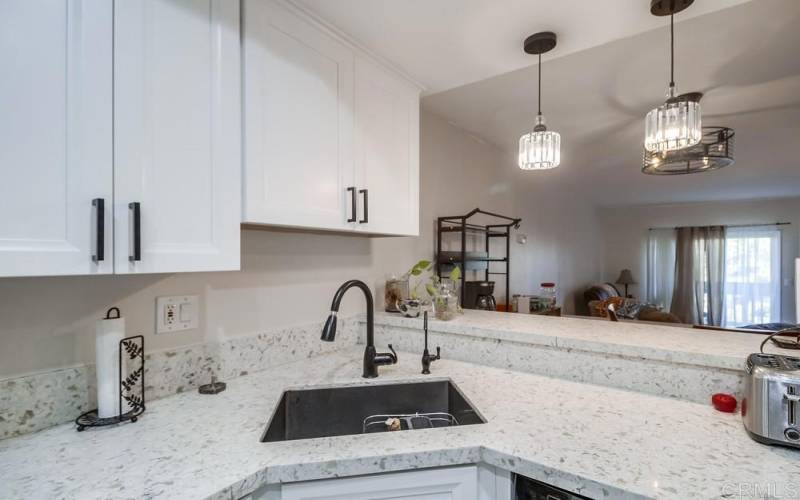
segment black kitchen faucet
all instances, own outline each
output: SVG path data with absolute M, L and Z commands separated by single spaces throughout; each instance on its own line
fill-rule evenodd
M 367 312 L 367 345 L 365 349 L 363 361 L 363 378 L 374 378 L 378 376 L 378 366 L 396 364 L 398 360 L 397 355 L 390 343 L 388 346 L 392 353 L 377 353 L 374 344 L 374 306 L 372 293 L 367 285 L 359 280 L 350 280 L 341 285 L 335 294 L 332 302 L 330 314 L 322 330 L 321 340 L 331 342 L 335 339 L 338 309 L 342 298 L 347 290 L 353 287 L 359 287 L 365 295 Z

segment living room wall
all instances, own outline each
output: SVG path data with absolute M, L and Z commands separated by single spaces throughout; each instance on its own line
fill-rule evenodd
M 602 270 L 602 280 L 613 282 L 623 268 L 630 268 L 639 284 L 630 287 L 630 293 L 644 300 L 646 293 L 646 273 L 648 228 L 656 227 L 755 224 L 789 222 L 787 226 L 782 226 L 781 313 L 783 322 L 797 322 L 796 311 L 794 275 L 795 260 L 800 254 L 800 198 L 784 198 L 714 202 L 632 206 L 604 208 L 598 212 L 603 235 Z

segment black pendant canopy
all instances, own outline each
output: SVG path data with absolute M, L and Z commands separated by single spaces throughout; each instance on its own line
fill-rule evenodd
M 693 4 L 694 0 L 651 0 L 651 5 L 650 10 L 652 15 L 659 16 L 667 16 L 679 13 Z
M 556 34 L 552 32 L 539 32 L 526 38 L 524 42 L 524 51 L 529 54 L 538 55 L 548 52 L 556 46 L 557 40 Z

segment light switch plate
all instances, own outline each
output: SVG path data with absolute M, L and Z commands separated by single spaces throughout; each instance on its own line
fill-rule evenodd
M 199 296 L 195 295 L 188 295 L 184 296 L 178 296 L 158 297 L 156 300 L 156 334 L 170 333 L 180 331 L 195 329 L 198 327 L 199 306 Z

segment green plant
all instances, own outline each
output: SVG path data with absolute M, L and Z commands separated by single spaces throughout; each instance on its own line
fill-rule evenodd
M 455 265 L 449 276 L 450 280 L 454 282 L 455 283 L 461 279 L 461 272 L 460 267 L 456 266 Z
M 421 275 L 432 267 L 431 261 L 423 259 L 419 261 L 408 271 L 403 276 L 403 278 L 409 281 L 409 285 L 411 285 L 411 277 L 413 276 L 417 277 Z M 417 284 L 410 288 L 410 298 L 414 299 L 418 299 L 418 288 L 422 282 L 421 278 L 417 283 Z
M 437 295 L 439 286 L 441 283 L 441 279 L 436 275 L 432 275 L 429 281 L 426 285 L 426 290 L 431 297 L 433 298 Z M 448 277 L 455 285 L 461 277 L 461 272 L 460 267 L 454 266 L 450 273 Z

